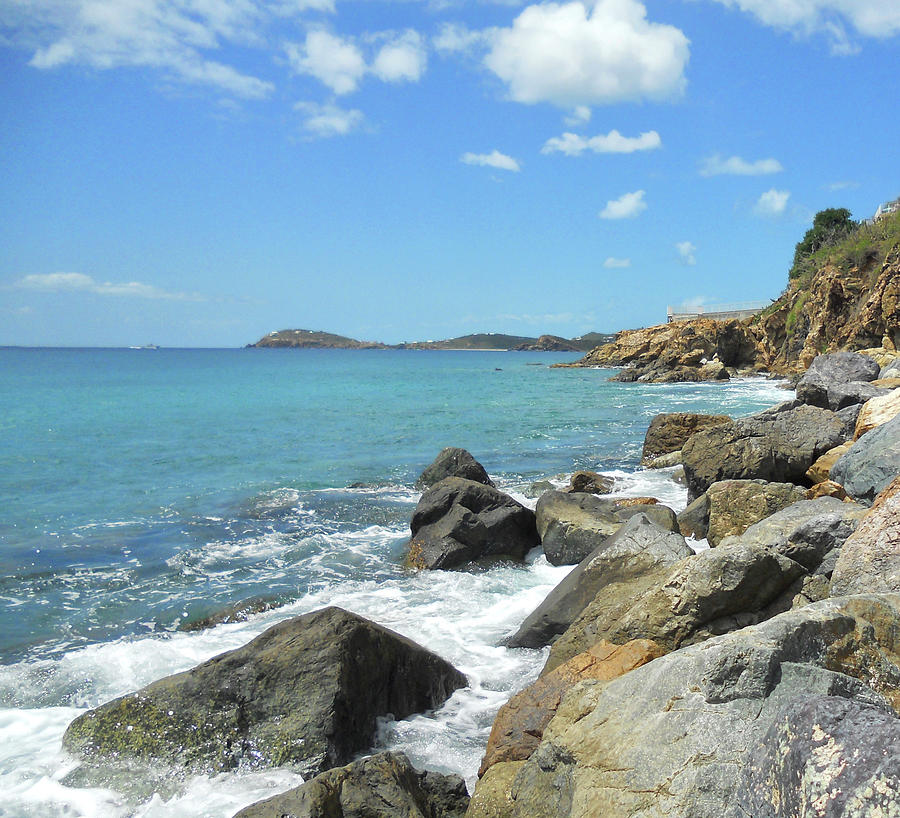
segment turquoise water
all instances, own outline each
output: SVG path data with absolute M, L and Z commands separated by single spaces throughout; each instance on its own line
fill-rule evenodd
M 578 356 L 539 353 L 370 351 L 0 349 L 0 748 L 0 780 L 0 815 L 225 815 L 293 779 L 291 771 L 235 776 L 224 781 L 187 781 L 171 793 L 99 791 L 66 783 L 73 761 L 60 752 L 59 739 L 67 721 L 87 708 L 245 642 L 278 619 L 335 602 L 410 635 L 451 659 L 468 674 L 472 685 L 432 719 L 413 719 L 387 727 L 382 744 L 401 747 L 422 764 L 472 775 L 495 709 L 538 670 L 540 652 L 506 650 L 495 646 L 565 573 L 533 554 L 526 566 L 504 565 L 485 571 L 409 574 L 400 567 L 418 472 L 447 444 L 471 450 L 502 487 L 521 499 L 530 482 L 587 468 L 614 473 L 617 493 L 654 494 L 677 506 L 685 495 L 666 473 L 646 473 L 637 468 L 644 431 L 656 412 L 686 410 L 747 414 L 785 397 L 771 382 L 666 385 L 612 384 L 602 370 L 550 369 L 549 364 Z M 177 626 L 228 604 L 258 595 L 283 605 L 246 623 L 186 634 Z

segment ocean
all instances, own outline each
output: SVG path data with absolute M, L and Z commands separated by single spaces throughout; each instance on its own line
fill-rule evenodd
M 471 681 L 437 712 L 380 724 L 377 746 L 405 751 L 416 766 L 462 774 L 472 787 L 494 715 L 510 695 L 536 678 L 546 653 L 497 646 L 568 572 L 533 552 L 523 564 L 505 563 L 467 570 L 412 573 L 402 567 L 408 523 L 419 495 L 412 484 L 443 446 L 462 446 L 473 453 L 502 489 L 533 508 L 529 484 L 547 478 L 562 485 L 574 469 L 593 469 L 616 477 L 615 495 L 653 495 L 680 511 L 687 495 L 668 470 L 649 472 L 638 467 L 643 437 L 651 417 L 660 411 L 696 411 L 746 415 L 789 396 L 765 378 L 710 384 L 610 384 L 608 370 L 549 368 L 578 355 L 555 353 L 441 351 L 33 349 L 2 348 L 0 355 L 0 816 L 232 816 L 239 808 L 301 783 L 289 768 L 170 779 L 164 791 L 139 778 L 83 781 L 59 744 L 67 723 L 89 708 L 245 643 L 276 622 L 328 605 L 343 606 L 412 638 L 456 664 Z M 191 631 L 186 626 L 233 603 L 253 598 L 275 606 L 244 621 Z

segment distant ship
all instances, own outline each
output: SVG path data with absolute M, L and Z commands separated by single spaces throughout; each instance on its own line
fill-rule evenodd
M 147 344 L 140 346 L 131 346 L 128 348 L 139 350 L 157 350 L 160 348 L 158 345 L 150 343 L 152 344 Z

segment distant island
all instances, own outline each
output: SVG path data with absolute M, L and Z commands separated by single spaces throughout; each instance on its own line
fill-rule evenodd
M 444 340 L 411 342 L 393 345 L 369 341 L 363 341 L 327 332 L 302 329 L 287 329 L 269 333 L 256 343 L 248 344 L 248 348 L 350 349 L 476 350 L 535 351 L 587 351 L 614 340 L 615 334 L 593 332 L 571 339 L 550 335 L 535 337 L 508 335 L 500 333 L 477 333 Z

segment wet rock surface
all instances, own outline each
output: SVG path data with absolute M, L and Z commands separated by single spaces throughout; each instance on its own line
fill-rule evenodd
M 415 483 L 417 488 L 429 488 L 447 477 L 459 477 L 490 486 L 494 485 L 483 466 L 466 450 L 458 447 L 447 447 L 440 452 L 435 459 L 422 473 Z

